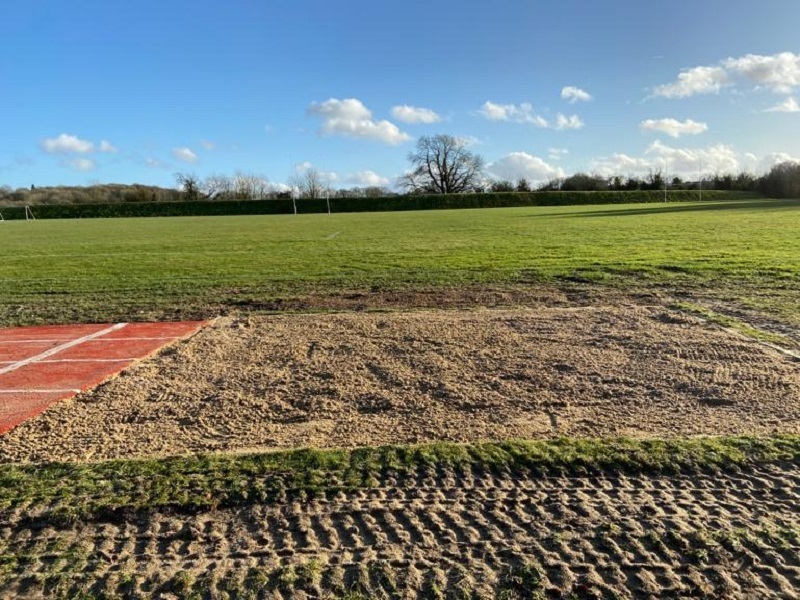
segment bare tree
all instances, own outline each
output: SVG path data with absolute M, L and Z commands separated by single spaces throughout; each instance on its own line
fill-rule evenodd
M 273 189 L 265 176 L 245 173 L 238 171 L 231 177 L 223 175 L 210 175 L 203 183 L 203 189 L 208 197 L 229 200 L 260 200 L 269 198 L 273 193 Z
M 316 169 L 312 167 L 305 170 L 300 173 L 296 173 L 289 177 L 288 182 L 289 187 L 296 191 L 300 198 L 323 198 L 329 191 L 329 183 L 326 176 Z
M 236 199 L 254 199 L 256 200 L 265 199 L 269 196 L 270 190 L 269 182 L 267 178 L 263 176 L 252 174 L 247 174 L 237 170 L 232 180 L 232 190 L 233 194 Z
M 464 139 L 449 135 L 440 134 L 433 136 L 421 136 L 417 142 L 416 151 L 409 154 L 408 159 L 412 165 L 412 170 L 400 179 L 399 185 L 411 193 L 428 193 L 439 194 L 472 192 L 483 188 L 483 172 L 484 162 L 481 156 L 468 150 L 468 144 Z
M 212 174 L 211 176 L 207 177 L 203 183 L 203 189 L 209 198 L 224 199 L 229 198 L 233 188 L 232 180 L 227 176 L 223 175 Z
M 197 200 L 201 197 L 200 186 L 200 181 L 194 173 L 184 173 L 178 172 L 174 174 L 176 180 L 187 200 Z

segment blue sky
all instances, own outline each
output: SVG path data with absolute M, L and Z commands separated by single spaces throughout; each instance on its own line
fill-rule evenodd
M 89 0 L 3 0 L 0 49 L 0 184 L 16 187 L 107 182 L 174 185 L 177 170 L 205 176 L 241 172 L 263 175 L 277 185 L 309 165 L 329 174 L 334 186 L 391 185 L 408 166 L 407 155 L 420 135 L 447 133 L 468 139 L 495 177 L 539 181 L 579 171 L 641 175 L 665 165 L 668 171 L 692 178 L 703 164 L 704 172 L 761 171 L 778 161 L 800 158 L 800 3 L 796 0 L 615 0 L 542 2 L 533 0 L 283 0 L 279 1 Z

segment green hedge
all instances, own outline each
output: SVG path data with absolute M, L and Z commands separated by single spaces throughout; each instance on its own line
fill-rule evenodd
M 468 194 L 399 196 L 375 198 L 337 198 L 329 200 L 332 212 L 406 211 L 412 210 L 583 205 L 638 203 L 655 203 L 664 201 L 664 191 L 554 192 L 515 192 Z M 287 214 L 293 213 L 292 199 L 274 199 L 272 200 L 155 202 L 100 204 L 38 205 L 31 208 L 36 219 L 107 218 L 177 216 L 209 216 L 232 215 Z M 748 192 L 710 191 L 703 191 L 703 201 L 713 201 L 754 198 L 759 194 Z M 298 213 L 323 213 L 328 210 L 325 199 L 301 199 L 297 201 Z M 679 190 L 667 192 L 669 202 L 683 202 L 698 201 L 698 191 Z M 24 207 L 0 208 L 0 212 L 6 220 L 25 220 Z

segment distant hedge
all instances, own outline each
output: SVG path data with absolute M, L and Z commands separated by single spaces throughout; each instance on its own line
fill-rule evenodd
M 416 195 L 373 198 L 334 198 L 330 200 L 331 211 L 339 213 L 352 212 L 396 211 L 447 209 L 617 204 L 630 203 L 656 203 L 664 201 L 664 191 L 632 191 L 570 192 L 550 191 L 546 192 L 517 192 L 435 195 Z M 137 202 L 105 204 L 39 205 L 31 207 L 36 219 L 107 218 L 144 217 L 291 214 L 294 207 L 291 199 L 271 199 L 267 200 L 226 201 Z M 751 192 L 714 191 L 710 190 L 702 193 L 703 201 L 716 201 L 753 198 L 759 195 Z M 326 199 L 298 199 L 297 204 L 298 213 L 327 213 Z M 668 202 L 689 202 L 698 200 L 698 192 L 693 190 L 668 191 Z M 25 220 L 24 206 L 0 208 L 0 213 L 6 220 Z

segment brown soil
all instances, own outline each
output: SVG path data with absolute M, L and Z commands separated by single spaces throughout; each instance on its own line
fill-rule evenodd
M 8 576 L 0 591 L 3 598 L 103 597 L 146 598 L 643 598 L 797 598 L 800 587 L 800 515 L 800 475 L 795 465 L 776 464 L 748 471 L 666 476 L 603 476 L 535 477 L 521 473 L 494 473 L 450 469 L 426 470 L 398 479 L 385 474 L 369 489 L 271 505 L 257 505 L 190 514 L 155 512 L 127 514 L 85 522 L 53 523 L 40 515 L 22 513 L 0 521 L 0 557 L 19 556 L 20 562 L 0 563 Z
M 349 292 L 313 293 L 268 300 L 243 300 L 233 305 L 242 311 L 291 313 L 296 312 L 348 312 L 426 309 L 446 310 L 455 309 L 532 307 L 578 307 L 603 304 L 658 302 L 669 293 L 655 288 L 644 288 L 636 290 L 605 287 L 572 281 L 562 281 L 557 285 L 515 284 L 511 283 L 494 285 L 459 285 L 451 287 L 386 289 L 378 287 L 368 290 L 356 290 Z M 236 295 L 241 295 L 240 290 L 231 290 Z
M 447 440 L 464 441 L 563 436 L 655 436 L 800 433 L 800 363 L 777 351 L 670 309 L 629 303 L 612 306 L 462 311 L 271 316 L 221 319 L 197 335 L 136 366 L 96 390 L 55 406 L 0 438 L 0 461 L 89 460 L 208 451 L 255 450 L 308 446 L 333 447 Z

